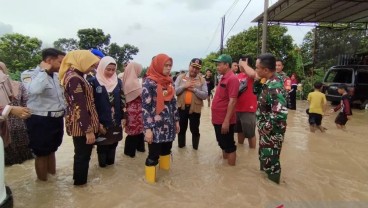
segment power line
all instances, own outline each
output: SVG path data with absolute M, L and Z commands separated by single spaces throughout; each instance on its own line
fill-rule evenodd
M 224 15 L 226 16 L 229 12 L 229 16 L 233 10 L 235 6 L 239 1 L 240 0 L 235 0 L 231 6 L 229 8 Z
M 221 26 L 221 21 L 220 21 L 217 26 L 215 31 L 207 48 L 205 52 L 205 55 L 207 53 L 211 45 L 214 40 L 215 36 L 217 35 L 217 31 L 218 31 L 220 24 Z
M 244 12 L 247 8 L 251 2 L 253 0 L 249 0 L 247 4 L 239 16 L 235 22 L 232 26 L 231 28 L 226 35 L 225 38 L 226 39 L 229 34 L 236 24 L 240 18 L 243 14 Z
M 221 20 L 218 24 L 214 33 L 206 50 L 205 53 L 206 54 L 211 46 L 212 42 L 213 42 L 219 28 L 219 25 L 220 27 L 222 21 Z M 238 2 L 240 1 L 238 0 L 234 0 L 234 2 L 232 4 L 228 9 L 224 15 L 224 16 L 229 15 L 230 15 L 233 10 Z

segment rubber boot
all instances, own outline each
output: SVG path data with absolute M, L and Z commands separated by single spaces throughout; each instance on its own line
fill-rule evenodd
M 145 178 L 148 183 L 155 183 L 156 181 L 156 166 L 145 166 Z
M 159 159 L 159 165 L 160 169 L 167 170 L 171 169 L 170 168 L 170 155 L 163 155 L 165 156 L 160 156 Z
M 178 135 L 178 147 L 181 148 L 185 147 L 186 145 L 186 139 L 185 135 Z
M 107 154 L 105 153 L 98 153 L 98 158 L 99 166 L 102 167 L 106 167 L 107 163 L 106 165 L 107 158 Z
M 280 174 L 268 174 L 268 179 L 278 184 L 280 184 Z
M 192 141 L 193 149 L 198 150 L 199 143 L 200 137 L 201 136 L 192 136 Z

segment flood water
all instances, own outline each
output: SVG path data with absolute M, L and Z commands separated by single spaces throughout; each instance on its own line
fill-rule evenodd
M 247 145 L 238 145 L 236 167 L 231 167 L 223 160 L 221 151 L 217 144 L 213 128 L 210 121 L 210 108 L 204 107 L 202 113 L 200 130 L 202 135 L 198 152 L 191 148 L 191 136 L 187 135 L 187 147 L 183 149 L 178 149 L 176 140 L 173 146 L 173 156 L 172 167 L 171 171 L 158 170 L 157 183 L 153 185 L 146 183 L 144 179 L 144 164 L 147 153 L 137 153 L 136 158 L 132 159 L 123 155 L 123 141 L 118 145 L 116 165 L 106 168 L 99 168 L 96 156 L 96 149 L 94 149 L 90 164 L 88 185 L 84 187 L 73 187 L 72 170 L 74 149 L 71 138 L 66 136 L 57 153 L 57 175 L 50 178 L 48 182 L 37 181 L 34 169 L 34 161 L 28 161 L 19 165 L 14 165 L 5 169 L 5 182 L 12 190 L 14 198 L 15 207 L 72 207 L 150 207 L 154 208 L 179 207 L 274 207 L 282 205 L 289 207 L 368 207 L 368 110 L 353 110 L 353 119 L 348 122 L 346 131 L 336 129 L 334 122 L 337 113 L 324 117 L 322 125 L 328 129 L 326 133 L 310 133 L 305 110 L 307 105 L 306 101 L 300 101 L 296 111 L 289 111 L 287 130 L 281 156 L 282 177 L 280 186 L 268 180 L 265 174 L 259 170 L 258 151 L 249 149 Z

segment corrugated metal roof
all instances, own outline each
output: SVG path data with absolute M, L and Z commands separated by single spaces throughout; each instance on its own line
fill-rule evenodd
M 268 9 L 268 22 L 276 22 L 299 23 L 368 23 L 368 0 L 280 0 L 277 2 Z M 263 19 L 263 13 L 253 20 L 253 22 L 261 22 Z

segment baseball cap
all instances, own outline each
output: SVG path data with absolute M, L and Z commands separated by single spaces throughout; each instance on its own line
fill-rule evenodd
M 213 59 L 212 61 L 217 62 L 229 63 L 231 66 L 232 62 L 232 59 L 230 55 L 225 54 L 221 54 L 217 59 Z
M 198 58 L 194 58 L 190 61 L 190 65 L 194 67 L 198 67 L 197 68 L 201 69 L 202 64 L 202 60 Z

